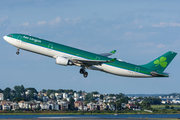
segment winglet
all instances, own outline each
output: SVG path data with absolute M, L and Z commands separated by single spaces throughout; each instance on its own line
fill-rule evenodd
M 111 59 L 111 61 L 113 62 L 117 59 L 115 58 Z
M 109 53 L 115 54 L 116 52 L 116 50 L 114 50 Z

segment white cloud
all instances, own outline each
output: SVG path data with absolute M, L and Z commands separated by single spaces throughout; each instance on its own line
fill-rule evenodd
M 61 23 L 61 18 L 59 16 L 54 19 L 55 20 L 49 21 L 50 26 L 51 25 L 54 25 L 59 23 L 60 21 Z
M 38 21 L 37 24 L 39 25 L 43 25 L 47 23 L 46 21 Z
M 173 27 L 177 26 L 180 27 L 180 23 L 174 23 L 170 22 L 172 23 L 161 22 L 158 24 L 153 25 L 153 27 L 165 27 L 169 26 Z
M 165 27 L 169 24 L 165 22 L 161 22 L 157 25 L 153 25 L 153 27 Z
M 161 43 L 157 45 L 158 48 L 162 48 L 166 46 L 167 45 L 165 45 Z
M 0 21 L 4 21 L 8 19 L 8 16 L 4 16 L 6 17 L 2 17 L 0 20 Z
M 142 24 L 140 27 L 139 25 L 139 28 L 143 28 Z
M 169 23 L 169 26 L 176 26 L 180 27 L 180 23 Z
M 29 24 L 29 22 L 25 22 L 21 24 L 24 26 L 28 26 Z

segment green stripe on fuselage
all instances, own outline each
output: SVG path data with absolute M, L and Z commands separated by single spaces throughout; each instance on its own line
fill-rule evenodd
M 42 39 L 41 39 L 34 37 L 22 34 L 10 34 L 14 37 L 12 38 L 18 39 L 24 42 L 30 43 L 36 45 L 47 48 L 49 48 L 50 43 L 52 46 L 53 44 L 53 48 L 50 48 L 50 49 L 69 54 L 80 57 L 87 59 L 94 60 L 111 60 L 111 58 L 110 58 L 96 54 L 82 50 L 81 50 L 67 46 L 60 44 L 52 42 Z M 121 61 L 115 60 L 114 62 L 108 63 L 103 63 L 106 64 L 116 67 L 128 70 L 145 74 L 150 75 L 150 73 L 152 70 L 136 65 L 129 63 L 128 63 Z

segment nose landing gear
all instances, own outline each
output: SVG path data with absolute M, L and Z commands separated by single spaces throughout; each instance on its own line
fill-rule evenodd
M 85 69 L 81 68 L 79 72 L 80 72 L 81 75 L 82 73 L 85 78 L 88 76 L 88 72 L 85 71 Z
M 16 54 L 19 55 L 19 48 L 17 48 L 17 50 Z

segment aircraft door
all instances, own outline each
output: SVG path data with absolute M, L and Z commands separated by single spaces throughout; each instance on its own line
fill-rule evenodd
M 53 50 L 53 44 L 49 44 L 48 47 L 48 49 L 50 52 L 52 48 Z
M 137 66 L 135 69 L 135 72 L 139 72 L 140 70 L 139 66 L 138 68 Z
M 20 34 L 17 39 L 19 39 L 16 41 L 21 43 L 22 37 Z

